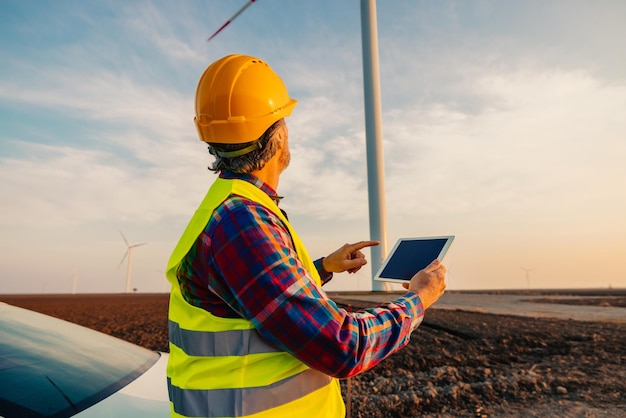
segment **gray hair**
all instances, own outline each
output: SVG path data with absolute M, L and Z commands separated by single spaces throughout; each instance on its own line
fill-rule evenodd
M 210 154 L 215 156 L 215 160 L 212 165 L 207 168 L 214 172 L 229 171 L 246 174 L 262 169 L 265 165 L 276 153 L 279 148 L 280 139 L 278 134 L 284 123 L 284 119 L 280 119 L 269 127 L 257 140 L 245 143 L 237 144 L 209 143 L 208 146 Z M 246 149 L 250 147 L 251 151 L 246 152 L 242 155 L 238 155 L 237 151 Z M 229 152 L 235 156 L 228 156 Z

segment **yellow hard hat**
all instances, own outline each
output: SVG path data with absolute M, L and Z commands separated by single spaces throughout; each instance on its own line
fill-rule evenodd
M 200 139 L 204 142 L 234 144 L 256 141 L 271 125 L 284 117 L 289 116 L 296 105 L 298 100 L 291 99 L 283 82 L 267 63 L 255 57 L 237 54 L 224 57 L 211 64 L 205 71 L 199 81 L 196 93 L 195 106 L 196 115 L 194 119 Z

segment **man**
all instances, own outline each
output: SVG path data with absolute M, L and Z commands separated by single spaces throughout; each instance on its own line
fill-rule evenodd
M 344 417 L 345 410 L 337 378 L 346 378 L 369 369 L 408 343 L 411 332 L 421 323 L 424 311 L 441 296 L 445 287 L 445 267 L 436 261 L 412 278 L 405 295 L 384 306 L 364 312 L 348 313 L 326 297 L 321 287 L 336 272 L 356 272 L 366 263 L 362 249 L 379 243 L 366 241 L 345 245 L 325 258 L 313 261 L 283 212 L 278 207 L 279 197 L 276 192 L 281 174 L 289 162 L 288 130 L 284 118 L 290 115 L 297 102 L 290 98 L 282 81 L 264 61 L 243 55 L 230 55 L 210 64 L 200 79 L 196 94 L 196 126 L 201 140 L 207 142 L 215 161 L 210 169 L 220 173 L 183 234 L 168 263 L 167 276 L 172 285 L 169 318 L 170 355 L 167 372 L 172 416 L 235 417 Z

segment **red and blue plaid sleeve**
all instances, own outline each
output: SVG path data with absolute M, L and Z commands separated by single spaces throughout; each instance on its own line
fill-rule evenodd
M 266 340 L 290 353 L 311 367 L 335 377 L 344 378 L 369 369 L 408 343 L 411 333 L 423 320 L 423 309 L 419 296 L 410 293 L 384 306 L 350 314 L 337 306 L 312 279 L 299 260 L 287 228 L 277 216 L 262 206 L 239 197 L 231 197 L 218 208 L 205 231 L 199 238 L 195 252 L 195 271 L 208 279 L 207 288 L 239 315 L 253 322 L 258 331 Z

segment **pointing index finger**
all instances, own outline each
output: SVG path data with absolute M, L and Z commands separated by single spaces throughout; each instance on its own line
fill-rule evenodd
M 356 243 L 350 244 L 347 247 L 348 251 L 351 253 L 355 251 L 357 251 L 366 247 L 369 247 L 378 245 L 381 243 L 378 241 L 361 241 Z

